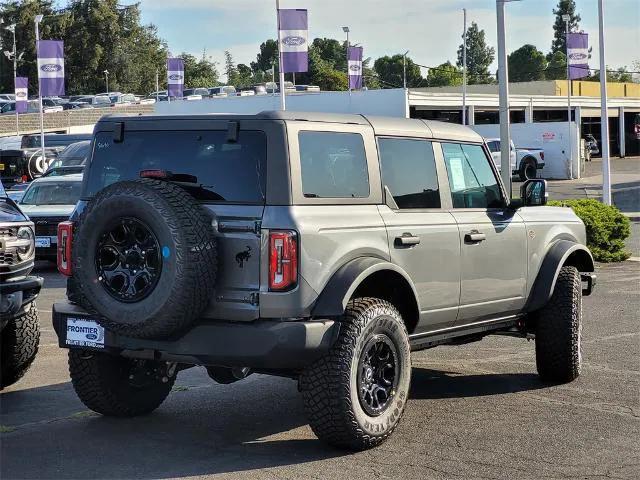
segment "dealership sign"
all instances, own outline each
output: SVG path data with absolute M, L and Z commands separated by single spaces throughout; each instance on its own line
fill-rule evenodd
M 282 68 L 283 72 L 308 72 L 308 21 L 306 9 L 279 9 L 278 14 L 279 33 Z
M 171 97 L 183 97 L 184 81 L 184 61 L 180 58 L 168 58 L 167 61 L 168 94 Z
M 62 41 L 50 40 L 40 40 L 37 45 L 38 61 L 38 75 L 40 87 L 40 94 L 43 96 L 60 96 L 65 94 L 64 45 Z
M 569 33 L 567 36 L 567 53 L 569 68 L 569 75 L 570 79 L 576 79 L 585 77 L 589 75 L 589 69 L 588 60 L 589 56 L 588 47 L 588 35 L 583 33 Z
M 17 113 L 24 113 L 27 111 L 28 101 L 28 79 L 25 77 L 16 77 L 15 82 L 15 99 L 16 103 L 15 105 Z

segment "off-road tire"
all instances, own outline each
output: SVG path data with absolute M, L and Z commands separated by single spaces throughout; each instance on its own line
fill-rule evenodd
M 129 376 L 134 360 L 98 352 L 73 349 L 69 351 L 69 370 L 73 386 L 76 393 L 85 406 L 92 410 L 105 416 L 124 417 L 131 417 L 150 413 L 161 405 L 170 392 L 175 381 L 175 376 L 168 378 L 168 382 L 163 382 L 158 378 L 151 376 L 144 379 L 147 383 L 137 386 L 130 383 Z
M 537 165 L 536 160 L 530 157 L 522 160 L 521 165 L 519 171 L 519 177 L 522 182 L 532 179 L 537 178 Z
M 26 372 L 34 360 L 38 351 L 40 332 L 38 314 L 35 302 L 32 302 L 7 323 L 1 333 L 0 350 L 0 361 L 1 365 L 0 380 L 0 389 L 16 383 Z
M 387 301 L 366 297 L 350 301 L 343 316 L 339 320 L 340 331 L 337 340 L 328 353 L 305 370 L 300 379 L 300 387 L 311 428 L 320 439 L 336 447 L 354 450 L 364 450 L 381 444 L 390 436 L 398 424 L 408 400 L 411 372 L 410 347 L 406 328 L 397 309 Z M 358 395 L 357 378 L 358 362 L 367 341 L 373 334 L 385 333 L 397 348 L 399 363 L 399 379 L 397 388 L 389 406 L 379 416 L 370 416 L 363 409 Z
M 186 330 L 207 306 L 213 294 L 217 268 L 216 244 L 210 218 L 202 206 L 183 189 L 169 182 L 147 179 L 118 182 L 103 189 L 91 200 L 80 217 L 73 241 L 73 280 L 70 284 L 71 301 L 80 303 L 108 330 L 130 337 L 152 339 L 161 339 Z M 96 268 L 97 246 L 104 231 L 124 217 L 143 221 L 158 240 L 162 252 L 160 277 L 149 295 L 135 302 L 125 302 L 113 297 L 102 284 Z
M 571 266 L 565 266 L 560 270 L 551 299 L 536 315 L 536 360 L 538 375 L 545 381 L 563 383 L 572 381 L 579 376 L 581 368 L 582 290 L 580 274 L 576 268 Z

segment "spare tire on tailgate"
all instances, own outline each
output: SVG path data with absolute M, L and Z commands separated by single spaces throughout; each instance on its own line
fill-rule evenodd
M 217 265 L 216 246 L 210 219 L 201 205 L 183 189 L 173 184 L 158 180 L 142 179 L 115 183 L 101 190 L 88 204 L 75 228 L 72 255 L 74 282 L 80 290 L 78 297 L 86 309 L 97 316 L 96 320 L 107 329 L 123 335 L 140 338 L 163 338 L 186 329 L 202 312 L 213 295 Z

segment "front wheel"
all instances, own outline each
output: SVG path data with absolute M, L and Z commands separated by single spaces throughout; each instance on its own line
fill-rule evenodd
M 381 444 L 389 437 L 398 424 L 408 399 L 411 373 L 411 362 L 408 335 L 401 316 L 395 307 L 386 301 L 374 298 L 358 298 L 350 302 L 340 322 L 339 338 L 327 354 L 304 371 L 300 380 L 300 387 L 312 430 L 321 440 L 338 447 L 356 450 L 363 450 Z
M 536 361 L 538 373 L 543 380 L 554 382 L 570 382 L 578 377 L 581 370 L 582 290 L 580 274 L 576 268 L 571 266 L 564 266 L 560 270 L 552 296 L 548 303 L 537 313 L 536 334 Z
M 69 350 L 69 368 L 73 386 L 80 400 L 90 409 L 105 416 L 130 417 L 149 413 L 159 407 L 169 394 L 175 380 L 175 366 L 168 369 L 166 363 L 144 360 L 134 360 L 98 352 L 92 352 L 81 350 Z
M 26 372 L 34 360 L 37 354 L 40 336 L 38 314 L 35 302 L 32 303 L 8 321 L 1 334 L 0 347 L 1 368 L 0 379 L 0 389 L 16 383 Z

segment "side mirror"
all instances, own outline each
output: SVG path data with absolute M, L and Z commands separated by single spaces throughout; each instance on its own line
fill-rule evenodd
M 546 190 L 547 184 L 546 180 L 542 179 L 530 179 L 521 186 L 521 197 L 523 206 L 542 206 L 547 204 L 548 194 Z

